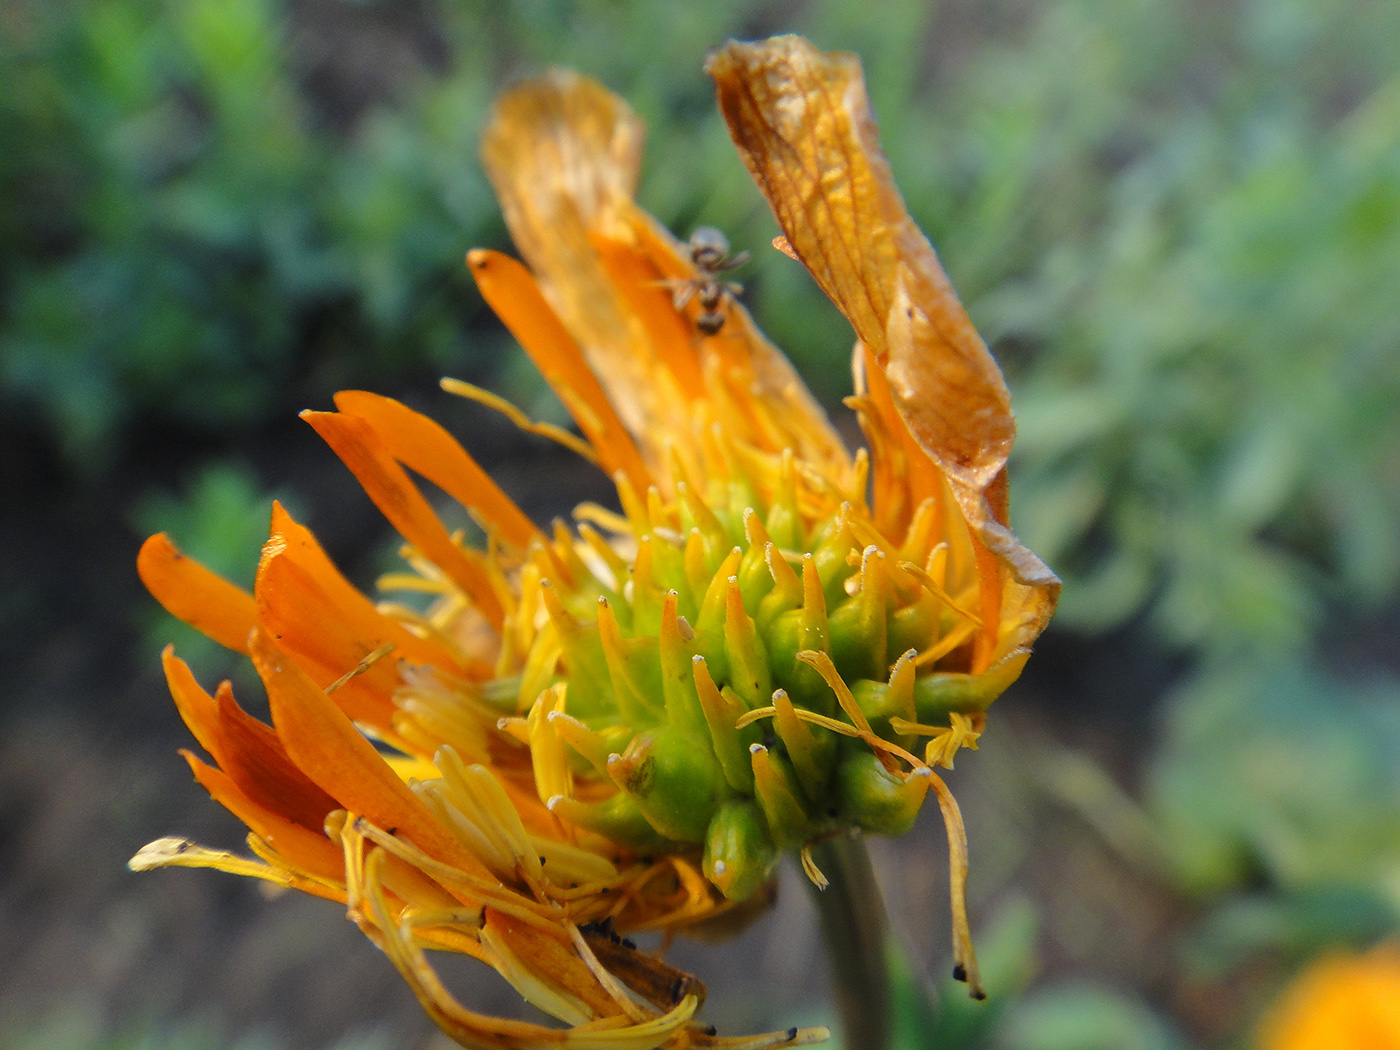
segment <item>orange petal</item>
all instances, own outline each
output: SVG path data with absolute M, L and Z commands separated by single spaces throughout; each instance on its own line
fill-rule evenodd
M 658 365 L 666 369 L 684 400 L 692 401 L 704 395 L 705 384 L 697 350 L 700 341 L 685 315 L 676 310 L 672 295 L 660 283 L 664 274 L 631 243 L 600 234 L 591 235 L 590 241 L 598 255 L 598 262 L 632 317 L 639 323 Z
M 291 761 L 275 731 L 269 726 L 245 712 L 234 699 L 230 684 L 224 681 L 215 694 L 221 737 L 218 759 L 221 769 L 233 779 L 250 799 L 317 834 L 321 833 L 328 813 L 339 807 L 337 801 L 320 789 Z
M 674 432 L 677 420 L 687 419 L 688 398 L 660 363 L 634 310 L 602 266 L 591 238 L 600 235 L 626 241 L 630 236 L 628 217 L 639 168 L 643 125 L 626 104 L 597 83 L 567 71 L 556 70 L 517 86 L 499 99 L 481 141 L 483 161 L 515 243 L 549 306 L 579 347 L 652 469 L 662 474 L 665 464 L 657 434 Z
M 167 645 L 161 655 L 168 686 L 181 717 L 198 743 L 216 762 L 220 762 L 222 749 L 218 710 L 215 700 L 199 685 L 187 663 L 174 655 L 174 645 Z
M 598 453 L 600 464 L 610 476 L 621 470 L 639 492 L 651 486 L 651 477 L 632 439 L 575 342 L 544 298 L 529 271 L 515 260 L 499 252 L 477 249 L 467 254 L 468 266 L 484 299 L 511 332 L 573 416 L 585 437 Z
M 927 455 L 909 430 L 894 403 L 889 384 L 868 346 L 858 342 L 855 352 L 854 368 L 858 377 L 857 392 L 864 395 L 859 408 L 872 450 L 872 468 L 874 472 L 874 511 L 878 525 L 888 535 L 901 535 L 914 511 L 924 499 L 931 497 L 940 501 L 944 498 L 944 481 L 938 467 Z M 864 419 L 867 411 L 875 417 L 872 421 Z M 883 436 L 883 443 L 873 436 L 872 431 Z
M 343 578 L 308 529 L 294 521 L 279 504 L 274 505 L 271 537 L 265 546 L 255 586 L 260 622 L 323 688 L 336 681 L 372 652 L 391 642 L 395 649 L 335 691 L 334 701 L 354 719 L 387 731 L 395 712 L 392 694 L 400 686 L 399 661 L 438 668 L 459 677 L 466 674 L 456 655 L 435 641 L 418 638 L 393 619 L 380 613 L 370 600 Z
M 277 544 L 275 554 L 303 572 L 324 595 L 327 603 L 339 609 L 361 638 L 367 653 L 389 641 L 395 645 L 395 654 L 416 664 L 437 667 L 457 674 L 461 669 L 452 652 L 432 640 L 422 639 L 408 631 L 395 620 L 380 613 L 371 601 L 341 574 L 309 529 L 297 522 L 278 501 L 273 503 L 271 525 L 272 542 Z M 265 559 L 271 558 L 274 552 L 265 550 Z
M 975 530 L 972 534 L 974 553 L 979 584 L 978 589 L 982 626 L 977 635 L 972 662 L 972 673 L 981 673 L 988 668 L 997 645 L 1002 618 L 1003 598 L 1003 581 L 1001 564 L 995 556 L 980 540 Z
M 392 457 L 441 488 L 465 507 L 476 511 L 490 525 L 495 527 L 505 542 L 523 549 L 541 534 L 532 522 L 465 450 L 441 425 L 393 399 L 364 391 L 343 391 L 335 395 L 335 403 L 341 413 L 365 420 L 373 427 L 383 447 Z
M 338 808 L 336 801 L 324 793 L 291 763 L 273 729 L 244 712 L 234 699 L 229 682 L 222 683 L 213 698 L 199 685 L 186 663 L 173 655 L 173 647 L 167 646 L 162 656 L 168 683 L 180 714 L 199 743 L 248 798 L 256 801 L 260 806 L 319 834 L 328 811 Z
M 371 499 L 400 534 L 466 592 L 486 620 L 499 632 L 504 619 L 504 610 L 487 573 L 481 564 L 455 543 L 429 504 L 396 461 L 384 448 L 370 424 L 359 418 L 336 413 L 305 411 L 300 416 L 312 425 L 353 473 Z
M 246 654 L 248 635 L 256 621 L 255 605 L 251 595 L 181 553 L 163 532 L 146 539 L 139 553 L 137 563 L 138 572 L 145 586 L 167 611 L 227 648 Z
M 282 557 L 274 538 L 267 547 L 257 581 L 261 626 L 278 638 L 280 644 L 303 665 L 308 674 L 324 689 L 339 680 L 378 647 L 370 643 L 377 633 L 361 634 L 354 631 L 344 609 L 334 604 L 310 576 L 298 566 Z M 397 671 L 399 656 L 393 651 L 335 690 L 334 700 L 351 718 L 383 730 L 390 726 L 395 709 L 392 700 L 393 692 L 402 684 Z
M 181 754 L 189 764 L 196 779 L 212 797 L 242 821 L 247 827 L 270 845 L 295 868 L 328 881 L 344 882 L 343 851 L 321 833 L 309 830 L 256 802 L 243 792 L 231 777 L 201 761 L 190 752 L 182 750 Z M 324 895 L 342 901 L 329 893 Z
M 290 757 L 311 780 L 348 810 L 361 815 L 374 824 L 403 836 L 434 858 L 466 872 L 486 876 L 486 869 L 437 822 L 427 807 L 397 775 L 350 720 L 305 673 L 275 646 L 261 627 L 250 636 L 250 653 L 267 689 L 274 726 Z
M 514 238 L 549 306 L 581 350 L 654 471 L 665 475 L 662 435 L 675 445 L 683 462 L 699 463 L 699 447 L 687 432 L 692 403 L 721 396 L 709 377 L 714 363 L 723 382 L 738 389 L 743 408 L 764 412 L 741 438 L 773 452 L 788 445 L 807 459 L 845 464 L 846 455 L 839 438 L 782 355 L 758 333 L 739 304 L 728 302 L 726 328 L 715 337 L 702 338 L 688 315 L 676 311 L 672 296 L 658 282 L 693 278 L 697 273 L 684 248 L 633 203 L 642 126 L 626 104 L 596 83 L 574 74 L 556 71 L 518 86 L 501 99 L 483 138 L 483 158 Z
M 1310 962 L 1266 1011 L 1250 1044 L 1260 1050 L 1333 1050 L 1352 1047 L 1373 1050 L 1391 1050 L 1400 1045 L 1400 947 L 1393 940 L 1383 942 L 1363 955 L 1340 947 L 1327 948 Z

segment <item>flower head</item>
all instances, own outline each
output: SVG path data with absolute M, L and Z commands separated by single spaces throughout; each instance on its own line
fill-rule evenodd
M 397 402 L 361 391 L 338 394 L 335 412 L 304 413 L 406 540 L 409 571 L 381 580 L 381 588 L 430 592 L 428 613 L 363 597 L 279 506 L 251 595 L 205 572 L 156 535 L 139 558 L 143 580 L 170 610 L 255 662 L 270 697 L 271 726 L 242 712 L 226 683 L 211 697 L 169 651 L 165 669 L 179 709 L 214 766 L 187 754 L 198 780 L 249 826 L 253 861 L 165 839 L 140 853 L 134 866 L 201 865 L 254 875 L 348 903 L 349 915 L 389 955 L 438 1023 L 463 1045 L 779 1045 L 822 1038 L 820 1029 L 727 1041 L 694 1020 L 704 987 L 618 936 L 743 917 L 768 899 L 779 854 L 792 850 L 820 883 L 808 847 L 833 834 L 906 831 L 932 788 L 950 831 L 957 971 L 979 988 L 961 896 L 967 848 L 956 804 L 934 769 L 977 741 L 987 705 L 1015 679 L 1053 608 L 1059 581 L 1007 530 L 1004 466 L 1014 432 L 1004 382 L 890 181 L 853 57 L 821 55 L 796 37 L 724 47 L 709 62 L 733 137 L 784 229 L 784 249 L 806 264 L 856 328 L 854 407 L 870 444 L 852 456 L 783 356 L 763 338 L 717 274 L 728 265 L 722 242 L 680 243 L 633 203 L 643 128 L 625 104 L 595 83 L 563 71 L 523 84 L 500 99 L 484 136 L 483 157 L 524 264 L 498 252 L 472 251 L 467 263 L 482 292 L 574 416 L 580 435 L 533 423 L 489 393 L 449 380 L 443 384 L 572 447 L 615 479 L 621 512 L 587 504 L 548 530 L 535 526 L 443 428 Z M 467 952 L 492 966 L 534 1003 L 573 1027 L 563 1031 L 481 1017 L 455 1003 L 424 960 L 425 946 Z M 407 471 L 423 476 L 468 508 L 488 536 L 482 550 L 447 532 Z
M 1337 951 L 1322 956 L 1309 965 L 1268 1012 L 1259 1028 L 1257 1046 L 1265 1050 L 1400 1050 L 1400 947 L 1387 943 L 1363 955 Z

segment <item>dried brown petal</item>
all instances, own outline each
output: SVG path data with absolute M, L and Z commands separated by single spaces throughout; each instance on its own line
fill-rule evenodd
M 957 298 L 930 243 L 908 214 L 880 145 L 858 58 L 847 53 L 824 54 L 800 36 L 782 36 L 755 43 L 730 42 L 711 55 L 706 68 L 716 82 L 720 107 L 743 160 L 768 199 L 792 253 L 803 262 L 851 323 L 887 385 L 889 397 L 912 442 L 941 468 L 981 548 L 982 612 L 989 626 L 978 646 L 977 673 L 999 670 L 1021 661 L 1053 612 L 1061 585 L 1057 577 L 1008 530 L 1004 468 L 1016 433 L 1008 393 L 1000 371 Z M 857 346 L 858 375 L 863 351 Z
M 889 378 L 896 404 L 912 433 L 955 483 L 983 493 L 1005 465 L 1014 436 L 1009 396 L 999 370 L 956 297 L 931 245 L 909 216 L 879 144 L 857 57 L 847 54 L 822 54 L 801 37 L 785 36 L 754 44 L 731 42 L 712 55 L 706 67 L 717 84 L 720 105 L 740 153 L 768 200 L 791 248 L 849 320 Z

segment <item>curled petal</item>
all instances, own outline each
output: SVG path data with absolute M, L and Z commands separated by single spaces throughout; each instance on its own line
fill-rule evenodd
M 873 358 L 872 393 L 889 398 L 912 443 L 940 467 L 975 538 L 984 628 L 973 669 L 980 671 L 1026 649 L 1047 623 L 1059 595 L 1059 579 L 1008 530 L 1005 500 L 1005 467 L 1015 432 L 1003 376 L 958 300 L 931 245 L 908 214 L 879 143 L 858 59 L 850 54 L 823 54 L 798 36 L 784 36 L 753 44 L 730 42 L 711 56 L 707 68 L 717 84 L 719 103 L 739 152 L 770 204 L 790 247 L 852 324 L 869 357 L 857 349 L 858 366 Z M 894 445 L 909 449 L 901 434 Z
M 755 44 L 729 43 L 710 58 L 707 68 L 716 81 L 720 104 L 742 158 L 767 197 L 791 247 L 871 349 L 889 377 L 897 402 L 911 430 L 950 476 L 977 491 L 985 490 L 1006 463 L 1014 435 L 1008 392 L 997 367 L 955 295 L 931 245 L 908 214 L 879 145 L 858 59 L 848 54 L 824 55 L 800 37 L 786 36 Z
M 164 867 L 185 867 L 208 868 L 265 880 L 275 885 L 295 889 L 328 899 L 337 900 L 343 897 L 335 888 L 296 870 L 262 863 L 221 850 L 207 849 L 187 840 L 175 837 L 164 837 L 147 844 L 127 862 L 131 871 L 146 871 Z

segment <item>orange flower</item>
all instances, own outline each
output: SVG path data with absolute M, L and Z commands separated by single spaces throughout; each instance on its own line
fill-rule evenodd
M 745 918 L 768 901 L 778 854 L 793 850 L 820 884 L 808 847 L 849 830 L 902 833 L 933 788 L 952 844 L 956 970 L 981 994 L 962 901 L 967 845 L 956 803 L 934 769 L 976 742 L 987 705 L 1016 678 L 1053 609 L 1059 581 L 1007 530 L 1004 465 L 1014 432 L 1003 380 L 889 181 L 854 58 L 822 55 L 795 37 L 754 45 L 729 44 L 709 62 L 736 142 L 778 215 L 790 254 L 806 263 L 857 329 L 855 408 L 870 445 L 851 456 L 784 357 L 761 336 L 720 275 L 732 262 L 714 230 L 682 245 L 633 203 L 643 128 L 624 103 L 593 82 L 559 71 L 513 89 L 498 104 L 483 141 L 484 160 L 525 265 L 497 252 L 472 251 L 467 262 L 484 295 L 571 412 L 583 437 L 533 423 L 489 393 L 449 379 L 446 388 L 500 408 L 523 426 L 572 447 L 615 479 L 622 513 L 582 505 L 574 525 L 539 530 L 441 427 L 393 400 L 358 391 L 337 395 L 335 412 L 304 413 L 406 540 L 409 571 L 382 579 L 381 589 L 427 591 L 436 599 L 427 614 L 361 596 L 280 506 L 250 595 L 185 559 L 162 534 L 147 541 L 138 564 L 147 586 L 169 610 L 254 661 L 270 696 L 271 727 L 242 712 L 226 683 L 210 697 L 169 651 L 166 672 L 180 713 L 215 766 L 187 754 L 199 782 L 249 826 L 253 860 L 164 839 L 139 853 L 132 866 L 210 865 L 347 902 L 350 917 L 388 954 L 441 1027 L 464 1046 L 766 1046 L 817 1041 L 822 1028 L 727 1040 L 694 1020 L 705 989 L 617 935 Z M 487 963 L 568 1030 L 484 1018 L 455 1003 L 424 960 L 425 946 L 466 952 Z M 423 476 L 470 510 L 489 538 L 483 551 L 448 533 L 407 472 Z
M 1261 1050 L 1400 1050 L 1400 947 L 1387 943 L 1364 955 L 1336 951 L 1318 958 L 1296 978 L 1261 1022 L 1257 1043 Z

